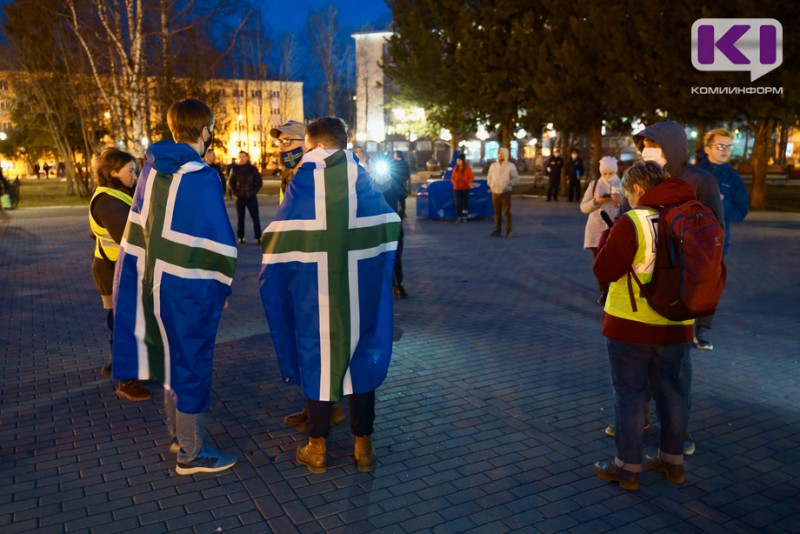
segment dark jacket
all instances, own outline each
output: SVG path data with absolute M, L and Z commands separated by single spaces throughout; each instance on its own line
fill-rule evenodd
M 724 221 L 724 216 L 719 187 L 711 174 L 697 166 L 688 164 L 688 141 L 683 126 L 675 122 L 666 121 L 652 124 L 632 137 L 637 147 L 641 152 L 644 146 L 644 138 L 651 139 L 659 144 L 667 161 L 665 168 L 671 176 L 689 183 L 694 189 L 698 200 L 713 210 L 719 221 Z
M 567 163 L 567 168 L 566 172 L 569 179 L 572 180 L 579 180 L 584 173 L 584 170 L 582 158 L 578 157 L 574 160 L 570 157 Z
M 231 170 L 229 184 L 231 188 L 238 200 L 246 200 L 255 196 L 263 185 L 263 179 L 258 170 L 254 165 L 249 163 L 242 165 L 234 165 Z
M 551 156 L 548 160 L 547 164 L 546 171 L 548 175 L 551 179 L 560 179 L 561 172 L 563 167 L 563 158 L 560 156 Z

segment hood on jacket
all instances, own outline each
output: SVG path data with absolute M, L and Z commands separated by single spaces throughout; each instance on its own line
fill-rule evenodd
M 185 143 L 176 143 L 171 140 L 162 140 L 150 146 L 147 151 L 146 156 L 146 160 L 158 171 L 165 174 L 173 174 L 183 165 L 191 161 L 202 161 L 201 157 L 192 147 Z
M 683 126 L 673 121 L 666 121 L 653 124 L 633 135 L 633 139 L 640 153 L 644 147 L 644 139 L 647 138 L 657 142 L 660 146 L 667 161 L 666 170 L 674 177 L 679 176 L 682 167 L 686 165 L 688 158 L 688 141 Z
M 685 181 L 673 178 L 667 178 L 660 184 L 646 192 L 639 200 L 639 205 L 659 208 L 665 205 L 680 203 L 696 199 L 694 188 Z

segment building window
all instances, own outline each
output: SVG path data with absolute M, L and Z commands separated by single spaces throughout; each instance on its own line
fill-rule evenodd
M 251 93 L 251 97 L 254 98 L 261 98 L 261 91 L 259 90 L 252 90 Z

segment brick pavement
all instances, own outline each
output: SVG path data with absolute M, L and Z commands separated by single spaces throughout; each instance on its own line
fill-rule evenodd
M 463 224 L 409 219 L 404 266 L 411 299 L 396 302 L 396 348 L 389 376 L 378 394 L 375 442 L 378 458 L 375 474 L 358 473 L 350 456 L 353 441 L 345 424 L 330 436 L 330 470 L 316 476 L 293 464 L 294 449 L 304 436 L 280 424 L 281 417 L 303 403 L 299 389 L 282 385 L 257 294 L 258 246 L 242 246 L 230 309 L 224 313 L 218 339 L 209 434 L 219 447 L 241 458 L 234 470 L 220 475 L 177 476 L 164 431 L 162 402 L 121 402 L 97 370 L 108 354 L 104 315 L 90 275 L 91 246 L 84 208 L 21 209 L 0 220 L 0 350 L 3 357 L 0 438 L 0 531 L 5 532 L 469 532 L 608 532 L 800 532 L 800 335 L 798 331 L 800 215 L 757 212 L 736 228 L 729 256 L 729 282 L 713 331 L 714 352 L 694 355 L 694 405 L 691 424 L 698 453 L 687 460 L 687 482 L 678 488 L 652 473 L 644 473 L 640 491 L 628 493 L 593 476 L 591 463 L 614 455 L 613 441 L 601 433 L 614 411 L 589 253 L 580 249 L 584 217 L 573 204 L 514 197 L 514 238 L 491 240 L 489 222 Z M 261 209 L 265 224 L 274 212 L 276 198 L 264 197 Z M 655 445 L 657 423 L 645 439 Z

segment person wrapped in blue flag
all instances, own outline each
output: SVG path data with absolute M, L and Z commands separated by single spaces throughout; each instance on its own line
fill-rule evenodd
M 306 127 L 305 146 L 310 149 L 303 157 L 302 165 L 291 181 L 274 220 L 262 235 L 263 260 L 260 278 L 260 291 L 284 382 L 302 386 L 307 402 L 309 440 L 296 451 L 296 460 L 314 473 L 326 472 L 327 466 L 326 439 L 330 429 L 330 415 L 333 404 L 343 396 L 350 396 L 351 429 L 355 436 L 355 458 L 360 471 L 373 471 L 375 456 L 371 438 L 373 432 L 375 391 L 387 375 L 392 349 L 393 316 L 392 271 L 401 219 L 388 205 L 367 171 L 358 164 L 351 151 L 345 149 L 347 142 L 346 127 L 341 119 L 329 117 L 313 122 Z
M 187 99 L 172 104 L 166 117 L 175 142 L 166 140 L 153 144 L 147 152 L 147 160 L 140 175 L 120 249 L 114 284 L 114 316 L 113 374 L 119 380 L 137 379 L 161 382 L 165 388 L 164 402 L 173 441 L 170 449 L 177 454 L 177 474 L 220 471 L 232 467 L 237 458 L 206 447 L 204 416 L 209 406 L 215 338 L 224 305 L 229 294 L 237 259 L 236 241 L 224 203 L 219 176 L 202 159 L 213 139 L 214 115 L 202 101 Z

